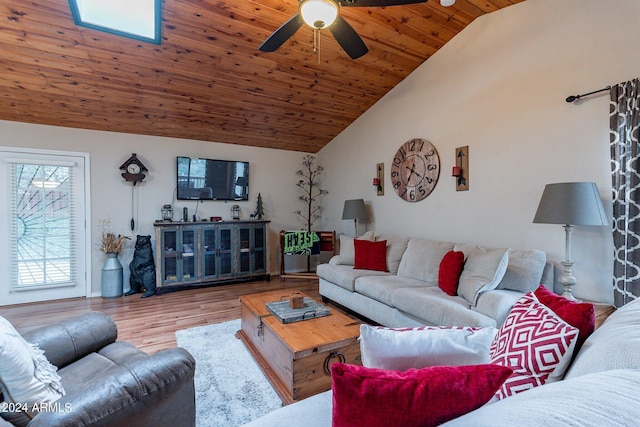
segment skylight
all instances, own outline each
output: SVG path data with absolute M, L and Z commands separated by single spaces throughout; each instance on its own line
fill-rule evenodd
M 127 37 L 157 44 L 161 43 L 161 0 L 69 0 L 70 6 L 75 23 L 78 25 Z

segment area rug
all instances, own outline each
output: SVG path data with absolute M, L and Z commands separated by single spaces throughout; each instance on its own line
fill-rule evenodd
M 241 328 L 240 319 L 209 325 L 176 331 L 177 344 L 190 352 L 196 360 L 195 382 L 196 398 L 196 427 L 232 427 L 239 426 L 283 406 L 281 401 L 272 387 L 241 341 L 233 335 Z

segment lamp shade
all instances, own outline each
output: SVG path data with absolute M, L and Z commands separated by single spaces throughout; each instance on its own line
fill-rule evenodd
M 355 199 L 351 200 L 346 200 L 344 205 L 342 217 L 343 220 L 353 219 L 362 220 L 368 219 L 368 215 L 363 199 Z
M 568 183 L 555 183 L 546 185 L 533 221 L 535 223 L 540 223 L 574 225 L 586 225 L 605 226 L 609 224 L 596 184 L 592 182 L 572 182 Z

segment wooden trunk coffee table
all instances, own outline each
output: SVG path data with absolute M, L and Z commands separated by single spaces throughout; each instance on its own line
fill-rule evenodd
M 361 365 L 360 350 L 358 341 L 360 322 L 332 307 L 329 316 L 283 324 L 265 308 L 267 302 L 280 301 L 297 290 L 278 291 L 244 296 L 240 297 L 241 307 L 241 329 L 238 334 L 285 404 L 331 389 L 330 365 L 338 361 Z

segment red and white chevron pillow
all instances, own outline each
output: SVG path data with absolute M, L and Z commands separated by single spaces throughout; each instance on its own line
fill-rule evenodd
M 552 373 L 554 377 L 562 377 L 570 362 L 579 333 L 578 329 L 568 324 L 548 308 L 539 302 L 533 293 L 527 293 L 516 302 L 507 318 L 495 337 L 490 347 L 490 363 L 512 368 L 513 372 L 496 393 L 496 397 L 501 399 L 537 386 L 544 384 Z

